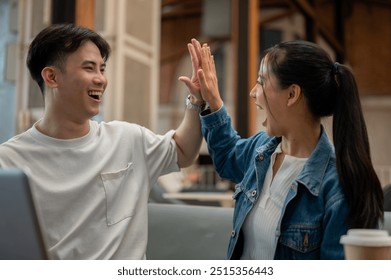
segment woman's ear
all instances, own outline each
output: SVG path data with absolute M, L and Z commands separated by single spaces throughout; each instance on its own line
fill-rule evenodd
M 289 88 L 288 96 L 288 100 L 287 104 L 288 106 L 292 106 L 296 104 L 297 104 L 301 97 L 302 91 L 301 93 L 301 88 L 300 86 L 296 84 L 292 84 Z
M 52 67 L 46 66 L 48 67 L 43 68 L 41 72 L 41 75 L 46 85 L 50 88 L 56 88 L 57 86 L 56 73 L 56 69 L 55 69 Z

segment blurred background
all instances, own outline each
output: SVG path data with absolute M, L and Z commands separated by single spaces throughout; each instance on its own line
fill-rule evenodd
M 240 135 L 246 137 L 261 129 L 262 112 L 256 110 L 248 95 L 256 80 L 260 60 L 263 50 L 281 41 L 296 39 L 303 39 L 315 42 L 324 47 L 336 61 L 350 65 L 357 79 L 370 140 L 372 159 L 383 186 L 391 183 L 391 17 L 391 0 L 385 0 L 161 0 L 0 0 L 0 143 L 29 128 L 43 113 L 43 101 L 37 85 L 32 82 L 25 64 L 29 43 L 40 30 L 53 23 L 70 22 L 96 30 L 110 43 L 113 52 L 108 62 L 107 74 L 109 82 L 100 114 L 95 118 L 99 121 L 122 120 L 138 123 L 160 133 L 177 127 L 183 116 L 186 88 L 177 80 L 180 75 L 191 75 L 191 64 L 186 45 L 192 38 L 209 43 L 215 58 L 221 91 L 229 112 Z M 203 145 L 198 161 L 191 167 L 170 175 L 162 176 L 151 195 L 151 201 L 169 203 L 201 204 L 232 207 L 232 184 L 220 179 L 215 173 L 205 145 Z M 325 119 L 324 123 L 331 137 L 331 119 Z

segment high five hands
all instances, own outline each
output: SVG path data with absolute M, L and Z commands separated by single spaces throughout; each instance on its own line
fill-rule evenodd
M 211 54 L 210 47 L 205 43 L 201 46 L 198 40 L 192 39 L 188 45 L 188 49 L 191 57 L 193 71 L 191 79 L 185 76 L 178 77 L 180 81 L 184 82 L 193 98 L 194 103 L 200 104 L 205 102 L 209 103 L 209 107 L 212 112 L 218 110 L 223 104 L 218 88 L 218 82 L 213 55 Z

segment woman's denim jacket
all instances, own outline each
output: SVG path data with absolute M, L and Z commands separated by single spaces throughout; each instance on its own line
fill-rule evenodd
M 282 210 L 282 214 L 275 233 L 278 240 L 274 259 L 344 259 L 343 247 L 340 243 L 340 237 L 347 232 L 347 222 L 348 208 L 343 189 L 339 182 L 337 174 L 334 149 L 329 140 L 322 125 L 322 132 L 318 143 L 299 175 L 291 185 Z M 208 144 L 208 148 L 216 169 L 220 177 L 236 183 L 234 196 L 235 206 L 233 221 L 233 228 L 230 239 L 227 257 L 229 259 L 237 259 L 241 257 L 243 246 L 243 235 L 241 231 L 245 219 L 259 197 L 272 154 L 281 140 L 280 138 L 268 136 L 265 132 L 260 132 L 247 139 L 241 139 L 231 125 L 231 120 L 224 106 L 219 110 L 213 113 L 206 111 L 201 113 L 202 131 Z

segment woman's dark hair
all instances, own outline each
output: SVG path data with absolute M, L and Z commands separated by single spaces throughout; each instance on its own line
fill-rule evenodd
M 89 41 L 95 44 L 98 48 L 104 61 L 108 60 L 110 53 L 110 47 L 106 40 L 95 32 L 89 29 L 83 27 L 79 27 L 72 24 L 54 24 L 42 30 L 34 39 L 30 45 L 26 62 L 32 78 L 39 86 L 43 95 L 44 93 L 44 82 L 41 73 L 42 69 L 47 66 L 54 65 L 62 69 L 68 56 L 69 55 L 77 50 L 84 42 Z
M 333 140 L 335 148 L 337 169 L 340 181 L 344 189 L 349 205 L 349 212 L 348 225 L 352 228 L 369 228 L 376 227 L 383 218 L 383 194 L 381 185 L 371 161 L 370 150 L 366 126 L 363 115 L 356 81 L 350 69 L 344 65 L 333 62 L 331 58 L 324 50 L 314 43 L 303 41 L 291 41 L 281 43 L 267 50 L 268 66 L 279 82 L 282 88 L 286 88 L 293 84 L 297 84 L 301 87 L 309 108 L 315 118 L 320 118 L 333 115 Z

